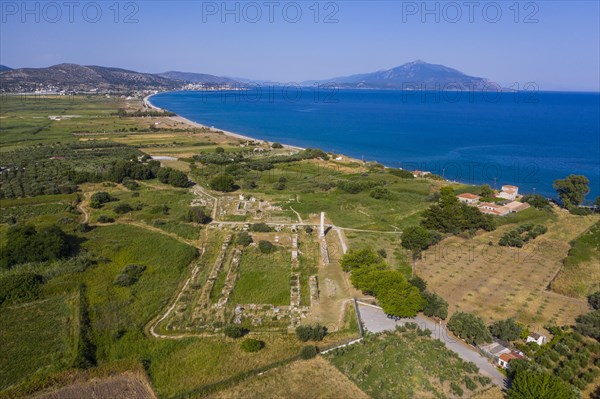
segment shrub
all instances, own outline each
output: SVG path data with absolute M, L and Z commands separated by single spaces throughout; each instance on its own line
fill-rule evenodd
M 519 338 L 523 330 L 523 326 L 517 323 L 514 318 L 508 318 L 508 319 L 496 321 L 489 328 L 490 332 L 493 336 L 505 341 L 513 341 Z
M 271 145 L 272 148 L 277 149 L 283 148 L 283 145 L 281 143 L 275 142 Z
M 98 222 L 101 223 L 112 223 L 116 220 L 114 218 L 104 215 L 102 215 L 98 217 Z
M 297 327 L 295 331 L 296 335 L 299 340 L 303 342 L 312 341 L 321 341 L 327 334 L 327 328 L 319 324 L 316 324 L 311 326 L 307 325 L 302 325 Z
M 213 190 L 223 192 L 230 192 L 234 190 L 234 184 L 235 182 L 233 176 L 228 174 L 222 173 L 215 176 L 210 182 L 210 186 Z
M 257 352 L 262 349 L 265 345 L 263 341 L 255 339 L 246 339 L 240 343 L 240 348 L 246 352 L 251 352 L 249 353 Z
M 270 253 L 274 251 L 275 247 L 270 241 L 265 240 L 261 240 L 258 246 L 261 253 L 266 254 Z
M 300 352 L 300 357 L 303 359 L 307 360 L 315 357 L 318 353 L 318 349 L 316 346 L 308 345 L 302 348 Z
M 470 390 L 471 391 L 473 391 L 478 388 L 477 387 L 476 383 L 469 377 L 467 376 L 465 376 L 464 381 L 466 388 Z
M 121 286 L 130 286 L 136 283 L 139 279 L 146 268 L 145 266 L 134 264 L 127 264 L 121 271 L 121 273 L 116 276 L 113 282 L 114 285 Z
M 139 189 L 140 186 L 139 183 L 134 180 L 127 178 L 125 179 L 124 179 L 122 183 L 123 185 L 124 186 L 130 190 L 134 191 L 138 189 Z
M 127 274 L 118 274 L 113 281 L 113 284 L 119 286 L 125 287 L 130 286 L 136 283 L 137 279 L 134 277 Z
M 222 147 L 216 147 L 215 149 L 215 153 L 220 154 L 221 154 L 225 152 L 225 149 Z
M 388 189 L 381 187 L 376 187 L 370 191 L 370 196 L 375 199 L 382 199 L 389 198 L 391 197 L 391 193 Z
M 39 262 L 56 260 L 62 258 L 68 257 L 76 252 L 77 248 L 73 241 L 59 227 L 54 225 L 37 230 L 34 226 L 30 225 L 24 226 L 14 226 L 8 229 L 6 236 L 6 245 L 0 250 L 0 267 L 11 267 L 17 264 L 32 262 Z
M 278 191 L 284 190 L 286 186 L 284 182 L 279 181 L 274 184 L 273 187 L 276 190 L 280 190 Z
M 464 393 L 464 391 L 459 385 L 454 382 L 453 381 L 450 385 L 450 390 L 456 395 L 462 397 Z
M 239 245 L 247 246 L 248 245 L 251 243 L 252 243 L 252 237 L 246 232 L 242 232 L 237 235 L 236 242 Z
M 271 232 L 274 230 L 273 229 L 264 223 L 258 223 L 250 225 L 249 230 L 253 232 Z
M 211 218 L 203 207 L 196 206 L 190 208 L 187 213 L 184 219 L 187 222 L 191 222 L 203 224 L 207 224 L 211 222 Z
M 472 344 L 478 344 L 491 342 L 492 338 L 487 327 L 481 318 L 473 314 L 462 312 L 456 312 L 450 319 L 448 323 L 448 329 L 458 336 L 460 338 Z
M 107 192 L 96 192 L 91 196 L 90 201 L 90 206 L 97 209 L 102 207 L 105 203 L 116 201 L 118 201 L 118 199 L 112 196 Z
M 236 339 L 241 337 L 247 334 L 248 330 L 239 326 L 233 325 L 227 325 L 223 330 L 224 335 L 230 338 Z
M 115 213 L 120 214 L 125 214 L 133 211 L 133 207 L 130 204 L 126 203 L 120 203 L 114 207 L 113 210 Z

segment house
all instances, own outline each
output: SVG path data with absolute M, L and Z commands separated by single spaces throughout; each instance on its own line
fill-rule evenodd
M 523 359 L 523 356 L 518 353 L 514 351 L 509 352 L 511 353 L 505 353 L 500 355 L 498 359 L 498 365 L 504 369 L 508 369 L 510 361 L 514 360 L 515 359 Z
M 426 171 L 414 170 L 412 173 L 415 178 L 420 177 L 425 177 L 427 175 L 431 174 L 431 172 Z
M 535 342 L 539 345 L 541 346 L 541 345 L 545 344 L 547 339 L 546 336 L 533 332 L 535 333 L 530 333 L 526 340 L 526 342 Z
M 457 195 L 458 200 L 468 205 L 476 205 L 479 201 L 481 197 L 470 193 L 465 193 Z
M 523 203 L 518 201 L 513 201 L 503 206 L 509 209 L 510 213 L 517 213 L 529 208 L 531 206 L 527 203 Z
M 517 186 L 509 185 L 506 185 L 502 186 L 501 190 L 496 196 L 496 197 L 513 201 L 517 198 L 519 189 Z
M 497 358 L 503 354 L 506 354 L 511 352 L 511 350 L 506 347 L 506 345 L 501 343 L 496 340 L 493 343 L 482 346 L 480 348 L 486 355 L 492 358 Z
M 504 216 L 510 213 L 510 212 L 509 208 L 493 203 L 487 202 L 485 202 L 478 205 L 478 209 L 483 213 L 485 214 L 489 214 L 497 216 Z

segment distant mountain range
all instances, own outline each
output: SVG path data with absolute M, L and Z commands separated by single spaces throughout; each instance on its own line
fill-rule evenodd
M 334 78 L 325 80 L 304 82 L 304 84 L 324 84 L 328 83 L 338 87 L 351 88 L 389 89 L 412 90 L 431 90 L 435 89 L 458 90 L 465 90 L 482 89 L 485 85 L 491 83 L 488 79 L 466 75 L 458 70 L 441 65 L 427 63 L 421 60 L 417 60 L 391 69 L 368 73 Z
M 212 85 L 232 85 L 239 84 L 239 82 L 233 79 L 225 77 L 221 77 L 207 74 L 187 72 L 173 71 L 156 74 L 160 76 L 171 79 L 189 83 L 198 83 Z
M 150 90 L 178 90 L 189 84 L 199 84 L 211 86 L 228 87 L 262 83 L 262 81 L 255 81 L 246 79 L 222 77 L 199 73 L 172 71 L 157 74 L 143 73 L 117 68 L 94 66 L 83 66 L 75 64 L 60 64 L 45 68 L 25 68 L 13 69 L 0 65 L 0 92 L 32 92 L 37 90 L 117 92 L 124 92 Z M 302 85 L 323 84 L 330 84 L 343 88 L 395 89 L 406 90 L 429 90 L 442 88 L 446 90 L 474 90 L 481 89 L 491 82 L 484 78 L 469 76 L 457 70 L 441 65 L 430 64 L 419 60 L 387 70 L 322 80 L 306 81 Z

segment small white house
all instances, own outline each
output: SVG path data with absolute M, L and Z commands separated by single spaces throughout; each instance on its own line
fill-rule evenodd
M 527 337 L 526 342 L 535 342 L 539 345 L 541 346 L 547 342 L 547 338 L 544 335 L 536 333 L 532 333 Z
M 517 186 L 509 185 L 506 185 L 502 186 L 501 190 L 496 196 L 496 197 L 513 201 L 517 198 L 519 189 Z
M 475 205 L 479 202 L 480 198 L 480 196 L 474 194 L 468 193 L 465 193 L 457 195 L 458 200 L 468 205 Z

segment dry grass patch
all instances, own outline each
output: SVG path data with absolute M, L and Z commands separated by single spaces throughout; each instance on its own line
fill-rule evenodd
M 272 370 L 261 375 L 245 381 L 231 388 L 208 397 L 212 399 L 257 398 L 292 398 L 296 399 L 329 398 L 333 399 L 342 398 L 368 399 L 369 397 L 343 374 L 321 357 L 317 357 L 308 361 L 298 361 L 277 369 Z
M 488 321 L 514 316 L 520 321 L 539 328 L 549 322 L 560 324 L 572 324 L 576 316 L 587 311 L 587 303 L 583 300 L 569 298 L 547 291 L 547 287 L 559 271 L 570 247 L 569 242 L 581 234 L 592 225 L 597 218 L 573 216 L 559 211 L 555 218 L 546 222 L 548 229 L 547 233 L 526 244 L 522 249 L 497 246 L 499 238 L 515 225 L 505 225 L 492 232 L 483 232 L 471 239 L 452 237 L 426 252 L 422 260 L 417 263 L 417 273 L 427 281 L 430 288 L 440 294 L 449 302 L 451 313 L 458 310 L 472 312 L 481 316 Z
M 156 397 L 145 375 L 140 372 L 125 372 L 115 376 L 82 382 L 78 382 L 58 389 L 53 391 L 34 396 L 35 399 L 68 399 L 91 398 L 111 398 L 146 399 L 154 399 Z

